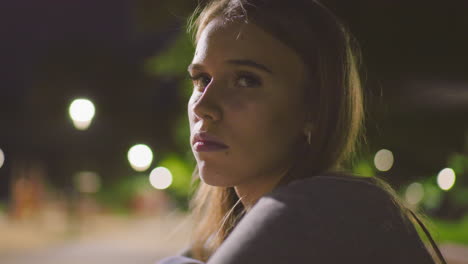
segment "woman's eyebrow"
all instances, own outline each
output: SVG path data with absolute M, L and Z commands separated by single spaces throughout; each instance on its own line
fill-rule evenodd
M 253 67 L 264 71 L 268 73 L 273 74 L 273 73 L 269 68 L 262 64 L 256 62 L 252 60 L 245 59 L 241 60 L 231 59 L 233 60 L 227 60 L 226 62 L 230 64 Z
M 236 65 L 253 67 L 264 71 L 268 73 L 273 74 L 272 70 L 269 69 L 269 68 L 262 64 L 256 62 L 252 60 L 244 59 L 233 59 L 225 61 L 227 62 L 227 63 Z M 194 63 L 196 64 L 191 64 L 187 67 L 189 72 L 195 70 L 201 71 L 204 69 L 203 65 Z

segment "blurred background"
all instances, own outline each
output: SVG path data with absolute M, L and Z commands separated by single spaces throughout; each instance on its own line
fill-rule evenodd
M 163 257 L 177 253 L 187 244 L 191 221 L 187 214 L 188 202 L 193 189 L 190 183 L 194 162 L 190 149 L 186 105 L 191 90 L 186 71 L 194 49 L 185 31 L 186 20 L 198 1 L 176 0 L 112 0 L 90 1 L 24 0 L 1 2 L 0 14 L 0 263 L 153 263 Z M 344 19 L 362 46 L 365 71 L 364 79 L 368 104 L 367 145 L 350 169 L 363 176 L 380 176 L 389 182 L 409 205 L 425 213 L 430 221 L 429 229 L 451 263 L 468 263 L 468 45 L 468 1 L 419 1 L 323 0 L 325 4 Z

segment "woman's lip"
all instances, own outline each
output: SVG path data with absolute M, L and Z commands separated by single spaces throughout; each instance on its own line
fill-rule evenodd
M 224 150 L 228 148 L 227 146 L 207 141 L 202 141 L 204 140 L 195 142 L 194 146 L 194 150 L 198 152 L 209 152 L 220 151 Z
M 193 143 L 191 144 L 195 144 L 197 142 L 206 142 L 206 144 L 216 144 L 221 146 L 228 147 L 227 145 L 226 145 L 219 139 L 215 136 L 210 133 L 209 133 L 205 131 L 201 132 L 198 132 L 194 133 L 193 139 Z

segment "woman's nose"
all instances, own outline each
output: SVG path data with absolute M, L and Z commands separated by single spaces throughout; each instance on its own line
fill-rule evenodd
M 207 121 L 216 122 L 222 119 L 221 97 L 219 92 L 215 85 L 217 85 L 213 80 L 203 91 L 203 93 L 196 99 L 194 101 L 191 106 L 191 110 L 197 119 L 205 120 Z

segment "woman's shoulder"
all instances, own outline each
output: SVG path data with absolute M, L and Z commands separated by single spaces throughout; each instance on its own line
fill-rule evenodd
M 297 219 L 289 219 L 300 226 L 307 226 L 312 222 L 318 223 L 325 229 L 329 227 L 331 231 L 350 234 L 354 232 L 366 231 L 376 235 L 391 232 L 402 233 L 413 232 L 414 227 L 406 214 L 406 208 L 389 185 L 379 178 L 358 176 L 344 173 L 328 173 L 304 179 L 298 179 L 276 189 L 259 200 L 259 204 L 278 204 L 288 212 L 283 214 L 283 218 L 292 218 L 294 212 L 301 216 Z M 263 206 L 264 212 L 271 209 L 267 206 Z M 278 210 L 271 207 L 272 211 Z
M 281 187 L 289 186 L 292 187 L 296 186 L 307 185 L 322 183 L 326 183 L 343 184 L 350 183 L 355 184 L 374 185 L 373 180 L 374 177 L 362 176 L 357 175 L 347 172 L 323 172 L 323 173 L 304 178 L 297 179 L 290 182 L 286 185 Z
M 274 190 L 266 195 L 266 197 L 287 201 L 299 202 L 302 200 L 305 202 L 311 202 L 311 200 L 317 199 L 322 202 L 330 202 L 337 201 L 341 203 L 348 201 L 359 201 L 363 202 L 370 198 L 375 201 L 378 198 L 393 201 L 393 189 L 382 180 L 378 178 L 359 176 L 348 173 L 336 172 L 329 172 L 322 174 L 295 180 L 285 185 L 278 187 Z
M 349 261 L 364 263 L 407 263 L 433 263 L 414 229 L 406 225 L 400 210 L 393 202 L 390 195 L 371 179 L 334 174 L 328 174 L 294 181 L 277 188 L 272 192 L 262 197 L 246 216 L 241 221 L 215 255 L 212 263 L 300 263 L 308 260 L 323 263 L 343 263 Z
M 393 223 L 397 221 L 409 227 L 411 224 L 407 217 L 404 216 L 405 207 L 390 186 L 380 178 L 359 176 L 347 173 L 327 173 L 293 181 L 286 185 L 281 186 L 261 198 L 265 200 L 270 199 L 277 203 L 281 203 L 290 210 L 296 211 L 300 211 L 305 220 L 320 213 L 323 220 L 330 218 L 334 221 L 344 219 L 350 224 L 355 221 L 357 226 L 361 226 L 362 223 L 377 223 L 384 225 L 395 226 L 388 223 Z

